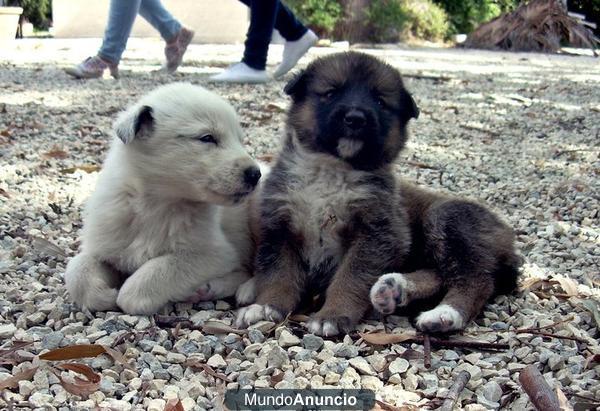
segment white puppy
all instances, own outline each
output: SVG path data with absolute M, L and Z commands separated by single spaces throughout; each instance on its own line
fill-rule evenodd
M 249 279 L 253 246 L 249 225 L 249 201 L 243 201 L 253 192 L 261 176 L 258 164 L 248 155 L 242 144 L 242 131 L 233 108 L 220 97 L 200 87 L 180 82 L 161 87 L 151 92 L 119 116 L 115 126 L 115 137 L 99 178 L 96 190 L 88 201 L 85 210 L 81 252 L 69 262 L 65 275 L 66 286 L 73 301 L 91 310 L 109 310 L 119 308 L 130 314 L 152 314 L 169 302 L 188 300 L 196 301 L 223 298 L 234 294 L 240 284 Z

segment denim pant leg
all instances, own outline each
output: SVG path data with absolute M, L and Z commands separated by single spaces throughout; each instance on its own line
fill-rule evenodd
M 139 14 L 153 26 L 160 34 L 163 39 L 167 42 L 175 38 L 181 29 L 181 24 L 172 16 L 170 12 L 165 9 L 160 0 L 141 0 L 139 11 Z
M 250 7 L 250 24 L 246 38 L 244 55 L 242 61 L 254 69 L 261 70 L 265 70 L 269 44 L 271 40 L 276 15 L 279 2 L 278 0 L 251 0 L 247 3 Z
M 124 51 L 136 17 L 140 6 L 140 0 L 111 0 L 109 11 L 108 22 L 105 31 L 102 45 L 98 53 L 100 57 L 113 63 L 118 64 Z
M 308 30 L 296 17 L 292 11 L 282 2 L 278 1 L 277 12 L 275 20 L 274 28 L 277 29 L 284 39 L 291 41 L 297 40 L 305 34 Z M 240 1 L 250 7 L 251 7 L 252 0 L 238 0 Z

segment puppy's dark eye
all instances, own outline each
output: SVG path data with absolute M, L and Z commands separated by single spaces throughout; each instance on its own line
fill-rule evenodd
M 382 97 L 376 97 L 376 101 L 379 106 L 382 107 L 387 107 L 387 103 L 385 101 Z
M 205 134 L 194 138 L 197 140 L 204 143 L 211 143 L 217 145 L 217 141 L 212 134 Z

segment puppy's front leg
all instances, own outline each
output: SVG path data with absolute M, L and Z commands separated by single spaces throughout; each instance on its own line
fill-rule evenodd
M 342 332 L 348 333 L 353 330 L 355 326 L 362 318 L 370 306 L 369 291 L 380 275 L 391 267 L 401 251 L 396 245 L 397 241 L 392 234 L 383 231 L 376 234 L 378 235 L 363 233 L 348 250 L 341 264 L 335 274 L 327 290 L 325 303 L 319 312 L 315 314 L 308 324 L 309 331 L 315 334 L 330 336 L 336 335 Z
M 207 275 L 199 275 L 200 269 L 211 274 L 208 279 L 217 275 L 222 276 L 224 271 L 221 265 L 228 258 L 222 255 L 214 256 L 215 261 L 220 261 L 219 267 L 207 267 L 206 262 L 196 256 L 182 254 L 178 255 L 170 254 L 154 258 L 146 262 L 127 279 L 119 291 L 116 304 L 125 312 L 131 314 L 149 315 L 155 313 L 167 303 L 185 300 L 206 281 Z M 214 272 L 218 270 L 222 272 Z
M 295 309 L 300 301 L 306 274 L 302 267 L 298 249 L 291 241 L 289 233 L 285 230 L 280 229 L 271 231 L 265 230 L 262 234 L 262 240 L 259 246 L 255 264 L 256 274 L 254 278 L 257 295 L 255 304 L 240 309 L 237 315 L 236 324 L 239 327 L 247 326 L 262 320 L 280 321 Z

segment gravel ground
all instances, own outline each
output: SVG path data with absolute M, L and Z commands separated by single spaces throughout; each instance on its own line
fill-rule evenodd
M 421 108 L 421 117 L 412 124 L 412 139 L 396 165 L 398 174 L 428 186 L 484 201 L 506 218 L 518 233 L 518 245 L 525 259 L 523 278 L 526 290 L 512 296 L 499 298 L 458 338 L 509 344 L 510 349 L 493 352 L 433 348 L 431 369 L 424 368 L 421 344 L 399 344 L 375 347 L 351 335 L 334 341 L 303 334 L 301 326 L 291 321 L 282 326 L 262 322 L 246 334 L 213 335 L 200 327 L 211 319 L 230 324 L 233 317 L 230 302 L 179 304 L 165 308 L 161 314 L 184 317 L 192 322 L 173 328 L 149 318 L 112 313 L 83 313 L 67 301 L 62 279 L 65 263 L 77 250 L 82 204 L 92 190 L 111 135 L 111 123 L 118 111 L 154 86 L 176 80 L 202 84 L 228 98 L 240 114 L 249 151 L 256 156 L 275 152 L 283 128 L 285 99 L 281 80 L 265 85 L 209 85 L 205 77 L 239 58 L 241 46 L 193 45 L 184 66 L 176 76 L 153 73 L 162 60 L 162 46 L 159 41 L 132 39 L 122 67 L 122 79 L 74 81 L 62 73 L 62 67 L 77 62 L 98 47 L 98 40 L 29 40 L 3 46 L 0 54 L 0 349 L 30 342 L 12 353 L 0 353 L 0 382 L 37 364 L 35 375 L 0 393 L 0 407 L 62 409 L 139 409 L 162 410 L 169 399 L 179 398 L 185 410 L 221 408 L 223 390 L 238 387 L 372 387 L 384 403 L 435 409 L 459 370 L 468 370 L 472 376 L 458 403 L 464 409 L 533 409 L 518 380 L 520 369 L 535 363 L 550 384 L 561 388 L 571 404 L 600 401 L 600 364 L 592 354 L 599 354 L 600 222 L 600 62 L 588 56 L 554 56 L 432 49 L 383 48 L 366 50 L 381 56 L 407 73 L 406 82 Z M 54 348 L 83 343 L 111 345 L 124 355 L 126 365 L 107 356 L 81 360 L 101 376 L 98 390 L 88 397 L 69 394 L 49 366 L 56 364 L 38 359 L 37 355 Z M 405 317 L 390 316 L 366 320 L 359 329 L 404 333 L 413 328 Z M 340 50 L 335 48 L 314 48 L 309 58 Z M 536 327 L 553 337 L 514 331 Z M 276 63 L 282 48 L 276 45 L 270 63 Z

